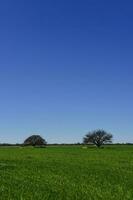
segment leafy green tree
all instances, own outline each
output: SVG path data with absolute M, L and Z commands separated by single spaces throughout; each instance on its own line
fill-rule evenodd
M 39 135 L 33 135 L 29 137 L 24 141 L 24 145 L 35 146 L 45 146 L 46 144 L 46 140 L 44 139 Z

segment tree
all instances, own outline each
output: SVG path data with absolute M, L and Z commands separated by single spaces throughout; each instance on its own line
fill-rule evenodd
M 93 131 L 88 133 L 83 139 L 84 144 L 92 143 L 96 145 L 97 147 L 101 147 L 103 144 L 112 143 L 112 138 L 113 138 L 112 134 L 108 133 L 105 131 L 101 129 L 97 129 L 99 130 L 95 130 Z
M 24 145 L 35 146 L 45 146 L 46 144 L 45 138 L 44 140 L 40 135 L 33 135 L 29 137 L 24 141 Z

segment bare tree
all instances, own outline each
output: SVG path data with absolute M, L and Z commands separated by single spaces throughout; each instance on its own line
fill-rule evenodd
M 93 131 L 88 133 L 83 139 L 84 144 L 86 144 L 90 143 L 94 144 L 98 147 L 101 147 L 103 144 L 112 143 L 112 138 L 113 138 L 112 134 L 108 133 L 105 131 L 101 129 L 97 129 L 99 130 L 95 130 Z

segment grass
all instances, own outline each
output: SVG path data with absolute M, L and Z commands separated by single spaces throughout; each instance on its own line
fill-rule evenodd
M 93 148 L 83 149 L 80 147 L 73 147 L 49 147 L 44 149 L 34 148 L 0 148 L 0 199 L 5 200 L 90 200 L 133 200 L 133 146 L 111 146 L 100 149 Z

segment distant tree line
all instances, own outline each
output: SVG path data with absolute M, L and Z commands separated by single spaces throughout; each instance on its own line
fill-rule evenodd
M 17 144 L 19 143 L 14 144 L 4 143 L 0 144 L 0 146 L 15 146 L 25 146 L 42 147 L 46 147 L 46 145 L 51 146 L 57 146 L 61 145 L 61 146 L 78 145 L 94 145 L 99 148 L 103 145 L 110 144 L 112 144 L 113 135 L 109 133 L 102 129 L 98 129 L 87 133 L 83 139 L 83 142 L 81 143 L 77 142 L 77 143 L 66 144 L 66 143 L 59 144 L 57 143 L 51 144 L 47 144 L 46 140 L 42 137 L 39 135 L 32 135 L 26 139 L 25 140 L 23 144 Z M 124 143 L 122 144 L 133 145 L 133 143 Z M 121 143 L 120 143 L 116 143 L 114 144 L 121 145 Z

